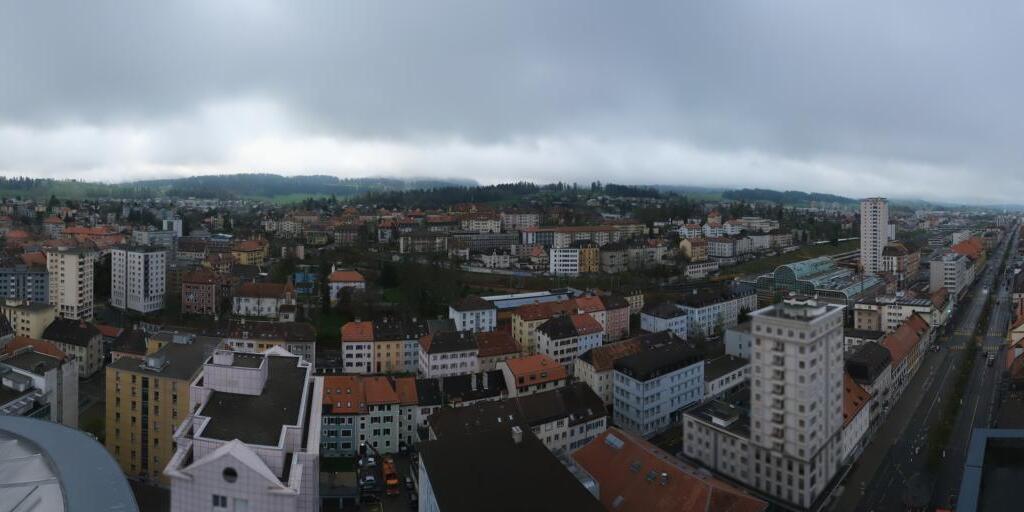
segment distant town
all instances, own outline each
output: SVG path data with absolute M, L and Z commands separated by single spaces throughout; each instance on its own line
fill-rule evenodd
M 999 452 L 1021 454 L 1024 423 L 1024 283 L 1021 215 L 995 208 L 934 206 L 893 200 L 748 190 L 714 194 L 613 184 L 502 185 L 422 184 L 423 188 L 361 183 L 350 195 L 291 193 L 285 202 L 191 184 L 164 195 L 82 184 L 89 193 L 30 195 L 31 186 L 0 188 L 0 376 L 0 413 L 35 418 L 80 431 L 111 458 L 114 478 L 127 480 L 139 509 L 176 511 L 507 510 L 743 512 L 794 511 L 972 510 L 994 492 L 1012 489 L 997 470 Z

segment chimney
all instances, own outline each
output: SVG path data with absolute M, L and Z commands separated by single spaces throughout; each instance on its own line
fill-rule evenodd
M 512 432 L 512 436 L 514 444 L 518 445 L 522 444 L 523 438 L 523 432 L 520 426 L 513 426 L 511 430 Z

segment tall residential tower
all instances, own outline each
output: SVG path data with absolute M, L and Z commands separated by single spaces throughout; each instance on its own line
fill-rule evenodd
M 882 252 L 889 239 L 889 218 L 888 203 L 885 198 L 869 198 L 861 200 L 860 205 L 861 218 L 860 223 L 860 255 L 863 272 L 867 274 L 875 274 L 882 271 Z

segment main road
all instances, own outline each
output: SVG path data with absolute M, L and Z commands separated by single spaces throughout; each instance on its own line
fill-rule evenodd
M 933 474 L 926 468 L 928 431 L 941 419 L 943 409 L 939 400 L 950 394 L 964 358 L 964 349 L 969 343 L 994 287 L 998 287 L 999 306 L 993 308 L 986 345 L 993 350 L 1000 350 L 1009 316 L 1009 294 L 1005 287 L 1005 277 L 996 275 L 1002 264 L 1007 243 L 1015 250 L 1017 242 L 1017 227 L 1013 226 L 1009 235 L 993 250 L 982 275 L 977 278 L 966 301 L 955 310 L 949 324 L 955 327 L 951 334 L 948 329 L 935 340 L 941 351 L 926 353 L 917 372 L 842 483 L 843 491 L 829 509 L 836 511 L 887 511 L 948 505 L 958 486 L 971 429 L 975 426 L 987 426 L 993 407 L 998 367 L 987 367 L 984 360 L 976 361 L 963 398 L 963 402 L 938 474 Z

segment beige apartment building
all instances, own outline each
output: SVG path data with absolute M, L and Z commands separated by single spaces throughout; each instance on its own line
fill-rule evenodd
M 94 251 L 78 248 L 59 248 L 46 251 L 49 277 L 49 302 L 56 307 L 56 315 L 61 318 L 91 320 L 93 316 L 93 296 L 94 274 L 93 264 L 97 255 Z
M 44 330 L 52 323 L 56 316 L 56 309 L 54 305 L 8 299 L 0 305 L 0 311 L 9 321 L 16 336 L 23 336 L 35 339 L 41 339 Z

